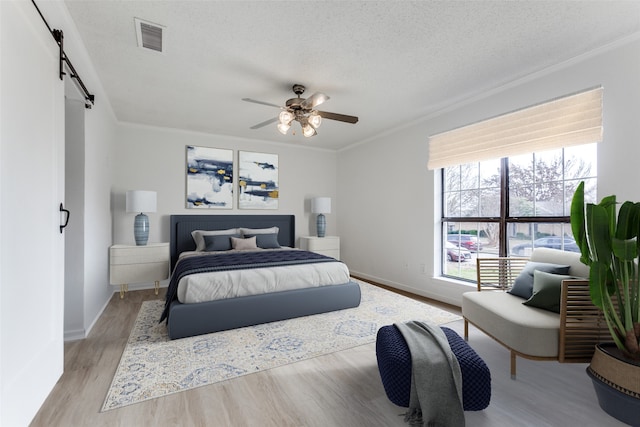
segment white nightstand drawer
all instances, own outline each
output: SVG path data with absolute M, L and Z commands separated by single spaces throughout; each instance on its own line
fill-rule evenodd
M 122 284 L 141 283 L 158 281 L 167 279 L 169 275 L 169 262 L 160 262 L 158 263 L 124 264 L 118 265 L 111 265 L 110 270 L 110 284 L 115 285 Z
M 339 238 L 334 236 L 328 236 L 323 238 L 302 238 L 302 240 L 307 242 L 308 250 L 314 251 L 319 250 L 332 250 L 339 249 Z
M 169 249 L 168 244 L 164 243 L 165 244 L 152 244 L 145 246 L 113 245 L 110 249 L 110 264 L 114 265 L 129 264 L 138 264 L 145 263 L 162 262 L 169 259 Z

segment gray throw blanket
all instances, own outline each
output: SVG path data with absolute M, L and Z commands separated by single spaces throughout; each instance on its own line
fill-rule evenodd
M 405 422 L 409 422 L 411 426 L 435 427 L 439 426 L 456 427 L 465 425 L 465 420 L 462 402 L 462 378 L 459 364 L 449 345 L 446 336 L 439 326 L 424 322 L 412 321 L 401 324 L 395 324 L 403 336 L 411 353 L 412 367 L 411 387 L 409 408 L 405 416 Z

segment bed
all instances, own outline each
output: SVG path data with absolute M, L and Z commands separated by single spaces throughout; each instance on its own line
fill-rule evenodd
M 236 228 L 261 229 L 278 227 L 277 242 L 282 247 L 295 248 L 295 217 L 291 215 L 212 215 L 170 215 L 170 251 L 172 278 L 168 289 L 165 310 L 162 321 L 166 321 L 170 340 L 309 315 L 356 307 L 359 305 L 361 296 L 359 285 L 349 279 L 348 272 L 344 283 L 321 284 L 312 287 L 291 283 L 292 289 L 267 291 L 258 294 L 227 297 L 210 301 L 196 302 L 180 302 L 176 288 L 177 276 L 185 263 L 184 258 L 192 258 L 195 263 L 204 256 L 191 253 L 197 248 L 191 233 L 195 230 L 226 230 Z M 340 264 L 346 269 L 344 265 L 324 256 L 296 249 L 286 250 L 280 251 L 296 258 L 303 257 L 302 251 L 315 262 L 331 265 Z M 263 254 L 281 255 L 278 249 L 264 249 Z M 269 274 L 287 268 L 299 268 L 297 267 L 275 267 L 269 270 Z M 260 281 L 260 277 L 250 276 L 251 280 Z M 254 275 L 255 271 L 241 270 Z M 231 256 L 232 250 L 229 255 L 220 253 L 221 256 Z M 183 258 L 178 265 L 181 254 Z M 205 254 L 215 256 L 219 254 Z M 299 261 L 307 263 L 312 261 Z

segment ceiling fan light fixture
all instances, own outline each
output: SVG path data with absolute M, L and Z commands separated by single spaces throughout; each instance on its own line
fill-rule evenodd
M 291 122 L 295 117 L 293 113 L 287 110 L 283 110 L 279 115 L 279 120 L 281 124 L 285 124 L 289 125 Z
M 306 137 L 311 137 L 316 135 L 317 133 L 313 126 L 311 126 L 308 122 L 303 124 L 302 123 L 302 128 L 303 136 Z
M 278 131 L 284 135 L 286 135 L 290 127 L 291 127 L 290 124 L 280 122 L 282 123 L 278 123 L 277 127 Z
M 324 119 L 339 121 L 353 124 L 358 122 L 358 117 L 315 110 L 316 106 L 330 99 L 327 95 L 317 92 L 305 99 L 300 96 L 305 92 L 305 86 L 296 83 L 292 88 L 297 97 L 286 100 L 284 107 L 268 102 L 260 101 L 249 98 L 242 98 L 243 101 L 274 107 L 280 110 L 278 116 L 260 123 L 251 127 L 251 129 L 257 129 L 278 121 L 277 128 L 280 133 L 286 135 L 293 121 L 300 123 L 304 137 L 311 137 L 317 135 L 316 129 L 320 126 Z M 292 135 L 296 135 L 295 128 Z
M 320 126 L 322 122 L 322 118 L 318 113 L 317 111 L 313 111 L 309 117 L 308 119 L 308 123 L 315 129 L 316 129 Z

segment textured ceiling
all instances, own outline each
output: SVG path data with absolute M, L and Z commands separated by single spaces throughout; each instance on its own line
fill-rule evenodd
M 66 1 L 103 84 L 119 121 L 334 149 L 370 139 L 380 133 L 404 125 L 458 101 L 561 62 L 640 31 L 640 1 L 382 1 Z M 276 108 L 241 101 L 246 97 L 280 105 L 293 96 L 291 87 L 295 82 L 307 85 L 307 95 L 319 90 L 332 97 L 318 109 L 360 117 L 357 125 L 325 120 L 314 138 L 304 138 L 300 131 L 283 137 L 272 124 L 254 131 L 249 127 L 278 115 Z M 158 53 L 137 47 L 134 17 L 165 25 L 165 53 Z

